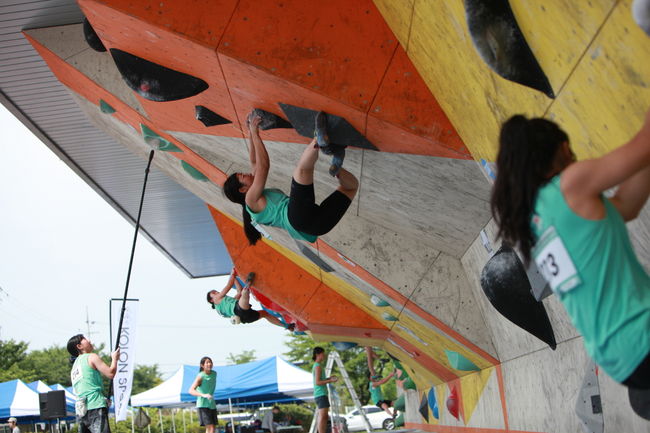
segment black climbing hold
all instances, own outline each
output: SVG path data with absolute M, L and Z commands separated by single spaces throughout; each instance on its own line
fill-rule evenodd
M 535 300 L 531 293 L 531 287 L 524 267 L 514 250 L 504 244 L 488 261 L 481 272 L 481 286 L 488 299 L 495 309 L 507 319 L 546 343 L 555 351 L 556 342 L 551 324 L 546 311 L 542 303 Z
M 226 124 L 232 123 L 231 121 L 223 117 L 204 106 L 199 105 L 195 107 L 195 115 L 196 119 L 200 121 L 207 127 Z
M 635 413 L 646 420 L 650 420 L 650 389 L 642 389 L 628 388 L 628 395 L 631 406 Z
M 464 0 L 467 23 L 474 45 L 481 57 L 497 74 L 506 79 L 532 88 L 540 91 L 550 98 L 555 98 L 554 92 L 546 76 L 527 43 L 518 25 L 515 17 L 507 0 Z
M 421 401 L 419 408 L 419 412 L 421 415 L 425 420 L 425 421 L 429 422 L 429 407 L 428 403 L 427 394 L 423 393 Z
M 262 119 L 259 125 L 259 129 L 263 130 L 278 129 L 282 128 L 285 129 L 291 129 L 294 127 L 291 123 L 277 115 L 267 111 L 257 108 L 253 110 L 253 114 L 258 116 Z
M 167 68 L 121 50 L 111 48 L 110 52 L 124 80 L 129 87 L 146 99 L 159 102 L 179 100 L 197 95 L 209 87 L 205 81 L 193 76 Z
M 103 43 L 86 17 L 84 18 L 83 27 L 84 37 L 89 46 L 94 50 L 99 52 L 103 52 L 107 51 L 107 50 Z
M 330 266 L 314 252 L 306 246 L 296 240 L 296 244 L 303 255 L 316 265 L 322 270 L 329 273 L 335 270 Z
M 341 117 L 330 114 L 326 114 L 327 118 L 327 129 L 329 137 L 329 142 L 339 145 L 356 147 L 374 150 L 379 150 L 372 143 L 352 126 L 348 121 Z M 279 103 L 279 105 L 297 132 L 301 135 L 310 138 L 314 138 L 316 116 L 318 112 L 310 109 Z

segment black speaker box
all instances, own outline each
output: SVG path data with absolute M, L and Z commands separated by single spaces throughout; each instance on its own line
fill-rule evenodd
M 66 408 L 65 391 L 61 390 L 39 393 L 39 399 L 40 419 L 47 420 L 61 418 L 66 418 Z

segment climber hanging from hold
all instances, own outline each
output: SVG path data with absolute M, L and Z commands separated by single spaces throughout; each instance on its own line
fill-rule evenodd
M 225 318 L 229 318 L 233 324 L 244 323 L 252 323 L 262 318 L 275 325 L 284 328 L 286 327 L 274 316 L 263 310 L 260 311 L 252 309 L 250 303 L 250 285 L 254 278 L 254 273 L 250 273 L 247 278 L 245 286 L 242 286 L 237 277 L 237 270 L 233 268 L 226 286 L 220 291 L 212 290 L 207 293 L 207 301 L 218 314 Z M 237 292 L 234 297 L 226 295 L 233 287 L 236 287 Z M 285 328 L 293 332 L 293 327 L 291 323 Z
M 277 189 L 269 189 L 265 187 L 270 167 L 270 161 L 266 148 L 259 135 L 260 117 L 252 112 L 248 119 L 249 131 L 249 157 L 251 165 L 251 173 L 232 173 L 224 183 L 224 193 L 229 200 L 242 206 L 243 212 L 244 230 L 251 246 L 262 237 L 253 225 L 253 221 L 257 224 L 268 225 L 285 229 L 293 238 L 310 242 L 315 242 L 318 236 L 324 235 L 333 229 L 346 212 L 358 189 L 358 179 L 342 167 L 335 174 L 340 183 L 335 191 L 319 204 L 315 203 L 314 184 L 314 168 L 319 155 L 318 138 L 314 138 L 304 151 L 293 173 L 290 196 Z M 317 136 L 321 136 L 321 142 L 327 134 L 323 132 L 323 124 L 317 120 Z

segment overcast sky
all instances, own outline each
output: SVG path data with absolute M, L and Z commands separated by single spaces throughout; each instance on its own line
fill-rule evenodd
M 108 343 L 109 299 L 123 296 L 134 228 L 4 108 L 0 104 L 0 123 L 2 134 L 0 145 L 0 277 L 0 339 L 24 340 L 30 343 L 30 350 L 57 345 L 64 346 L 73 334 L 90 332 L 90 338 L 95 344 Z M 258 359 L 286 352 L 287 332 L 264 321 L 246 325 L 232 325 L 213 311 L 205 301 L 205 293 L 214 288 L 221 289 L 227 277 L 189 279 L 140 235 L 138 241 L 128 296 L 141 299 L 137 341 L 137 362 L 141 364 L 158 364 L 166 377 L 182 364 L 196 364 L 203 355 L 210 355 L 218 366 L 225 364 L 228 354 L 255 349 Z

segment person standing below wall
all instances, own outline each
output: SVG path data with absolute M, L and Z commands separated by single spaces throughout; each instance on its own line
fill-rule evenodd
M 312 360 L 315 361 L 312 369 L 312 373 L 314 385 L 314 398 L 317 406 L 318 420 L 318 433 L 327 433 L 327 427 L 328 415 L 330 404 L 328 394 L 327 384 L 336 382 L 339 378 L 336 376 L 325 377 L 324 365 L 325 355 L 325 350 L 321 347 L 315 347 L 313 350 Z
M 93 352 L 94 348 L 91 342 L 80 333 L 70 338 L 67 344 L 67 349 L 71 356 L 70 361 L 72 365 L 71 374 L 71 380 L 74 391 L 77 396 L 76 408 L 79 433 L 110 433 L 110 428 L 108 420 L 108 408 L 109 402 L 103 393 L 102 375 L 109 379 L 113 379 L 116 373 L 120 352 L 119 348 L 111 354 L 111 366 L 106 365 L 97 354 Z
M 568 135 L 553 122 L 539 118 L 529 119 L 518 114 L 505 122 L 501 129 L 496 178 L 491 201 L 492 211 L 504 242 L 520 249 L 525 260 L 533 258 L 583 337 L 587 353 L 613 379 L 631 388 L 650 389 L 650 277 L 637 259 L 624 223 L 638 217 L 650 194 L 650 112 L 647 112 L 643 127 L 628 143 L 601 157 L 577 162 L 569 143 Z M 610 199 L 604 196 L 605 191 L 618 186 L 616 193 Z
M 266 433 L 276 433 L 277 427 L 277 422 L 276 424 L 275 419 L 280 412 L 279 406 L 273 406 L 272 410 L 268 411 L 265 415 L 262 421 L 262 426 L 261 424 L 262 430 Z
M 17 425 L 17 419 L 14 417 L 10 417 L 8 420 L 10 431 L 11 429 L 10 433 L 20 433 L 20 430 Z
M 189 389 L 190 394 L 197 397 L 196 404 L 200 425 L 206 427 L 206 433 L 214 433 L 217 422 L 217 416 L 216 405 L 214 401 L 214 393 L 216 386 L 216 382 L 217 376 L 216 371 L 212 371 L 213 363 L 210 357 L 204 356 L 200 361 L 200 371 Z

